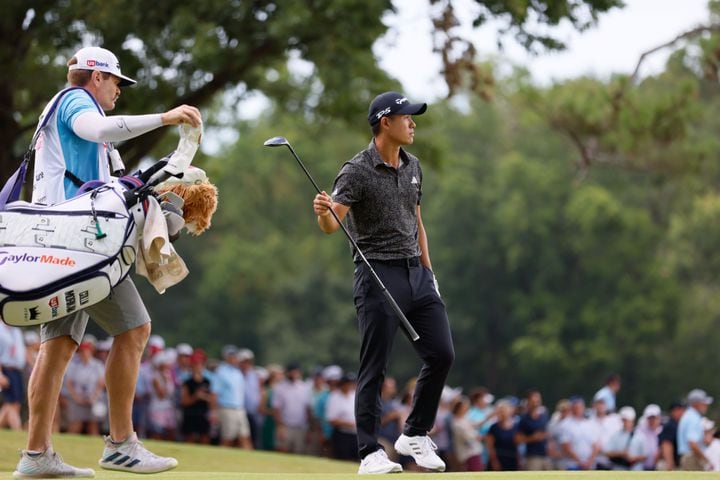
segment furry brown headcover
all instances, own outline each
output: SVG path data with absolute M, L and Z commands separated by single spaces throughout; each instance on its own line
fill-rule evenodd
M 186 223 L 185 228 L 193 235 L 199 235 L 209 228 L 211 224 L 212 217 L 217 208 L 218 199 L 218 191 L 215 185 L 207 182 L 190 184 L 178 183 L 164 183 L 157 186 L 155 190 L 159 193 L 170 191 L 180 196 L 184 200 L 183 213 L 183 217 Z

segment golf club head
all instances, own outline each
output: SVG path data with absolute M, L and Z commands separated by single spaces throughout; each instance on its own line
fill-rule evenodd
M 285 137 L 281 136 L 277 136 L 269 139 L 264 142 L 264 146 L 273 147 L 289 145 L 289 143 Z

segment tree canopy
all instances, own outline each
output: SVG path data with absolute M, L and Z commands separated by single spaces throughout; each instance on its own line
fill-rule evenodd
M 378 66 L 372 51 L 373 43 L 387 31 L 382 17 L 394 9 L 390 0 L 296 0 L 243 2 L 235 0 L 211 0 L 195 3 L 156 0 L 150 5 L 140 0 L 79 1 L 43 0 L 29 3 L 21 0 L 11 0 L 0 7 L 0 60 L 4 66 L 0 79 L 0 173 L 5 179 L 17 164 L 45 103 L 65 82 L 66 62 L 82 44 L 99 44 L 117 53 L 125 73 L 140 81 L 138 88 L 126 90 L 117 113 L 160 112 L 184 103 L 208 109 L 224 93 L 235 103 L 251 92 L 262 92 L 286 111 L 314 112 L 316 120 L 357 117 L 377 92 L 396 86 Z M 564 18 L 580 29 L 620 1 L 612 0 L 521 2 L 489 0 L 476 0 L 482 11 L 476 24 L 490 17 L 507 18 L 514 34 L 530 47 L 539 43 L 555 48 L 562 46 L 549 37 L 533 34 L 529 24 L 555 24 Z M 160 129 L 126 143 L 121 149 L 126 162 L 131 165 L 155 150 L 168 129 Z M 439 18 L 448 18 L 459 0 L 431 1 Z M 309 62 L 309 74 L 299 75 L 288 68 L 289 60 Z M 451 72 L 458 59 L 445 55 L 449 82 L 454 82 Z M 436 21 L 437 28 L 457 39 L 450 23 Z

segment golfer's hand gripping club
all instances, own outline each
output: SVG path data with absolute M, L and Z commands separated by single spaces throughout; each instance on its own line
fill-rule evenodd
M 364 255 L 350 235 L 350 234 L 335 212 L 330 205 L 327 209 L 329 213 L 337 223 L 351 242 L 356 251 L 370 271 L 376 283 L 381 290 L 386 299 L 393 309 L 400 320 L 408 337 L 411 341 L 415 341 L 419 339 L 419 336 L 410 323 L 390 293 L 372 267 Z M 318 192 L 322 195 L 325 192 Z
M 340 227 L 364 263 L 368 268 L 376 283 L 400 320 L 406 334 L 411 341 L 417 341 L 419 336 L 394 299 L 368 261 L 354 240 L 345 226 L 340 220 L 334 210 L 330 207 L 328 210 Z M 302 169 L 314 187 L 317 193 L 322 195 L 323 193 L 318 186 L 290 144 L 284 137 L 278 136 L 267 140 L 264 145 L 269 147 L 286 146 Z

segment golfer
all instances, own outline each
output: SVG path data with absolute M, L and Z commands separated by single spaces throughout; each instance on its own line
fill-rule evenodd
M 134 431 L 131 418 L 132 405 L 141 357 L 150 333 L 150 318 L 133 282 L 128 278 L 115 287 L 111 296 L 81 312 L 42 325 L 40 351 L 29 382 L 29 419 L 27 448 L 23 450 L 14 477 L 21 478 L 92 477 L 95 471 L 88 468 L 77 468 L 67 464 L 52 450 L 51 431 L 58 398 L 66 369 L 83 336 L 89 316 L 114 339 L 107 362 L 105 378 L 108 392 L 110 436 L 105 437 L 105 448 L 99 463 L 102 468 L 141 473 L 159 472 L 175 467 L 178 460 L 156 456 L 143 447 Z M 197 128 L 201 123 L 201 114 L 196 108 L 183 105 L 162 114 L 106 117 L 104 112 L 113 110 L 122 87 L 137 83 L 122 74 L 116 56 L 108 50 L 96 46 L 80 49 L 69 61 L 67 79 L 71 87 L 82 87 L 60 91 L 49 103 L 41 117 L 42 128 L 35 146 L 36 157 L 33 190 L 33 202 L 51 205 L 72 197 L 83 181 L 111 179 L 108 161 L 109 142 L 127 140 L 165 125 L 189 124 Z
M 446 465 L 435 452 L 437 448 L 427 434 L 433 426 L 442 389 L 455 355 L 445 307 L 440 297 L 432 270 L 427 239 L 420 212 L 422 173 L 419 160 L 401 148 L 413 143 L 416 124 L 412 116 L 424 113 L 428 105 L 410 103 L 406 97 L 396 92 L 386 92 L 376 97 L 370 105 L 368 118 L 374 138 L 367 147 L 344 164 L 335 180 L 332 196 L 324 192 L 315 196 L 313 205 L 321 231 L 331 233 L 341 228 L 330 212 L 331 207 L 341 221 L 347 216 L 347 229 L 421 338 L 412 344 L 423 362 L 414 394 L 413 407 L 395 447 L 398 453 L 412 456 L 419 466 L 435 471 L 444 471 Z M 380 394 L 399 322 L 397 317 L 357 252 L 353 252 L 355 265 L 354 282 L 354 298 L 361 338 L 361 346 L 355 405 L 361 474 L 390 473 L 402 471 L 401 465 L 390 461 L 378 442 L 381 410 Z

